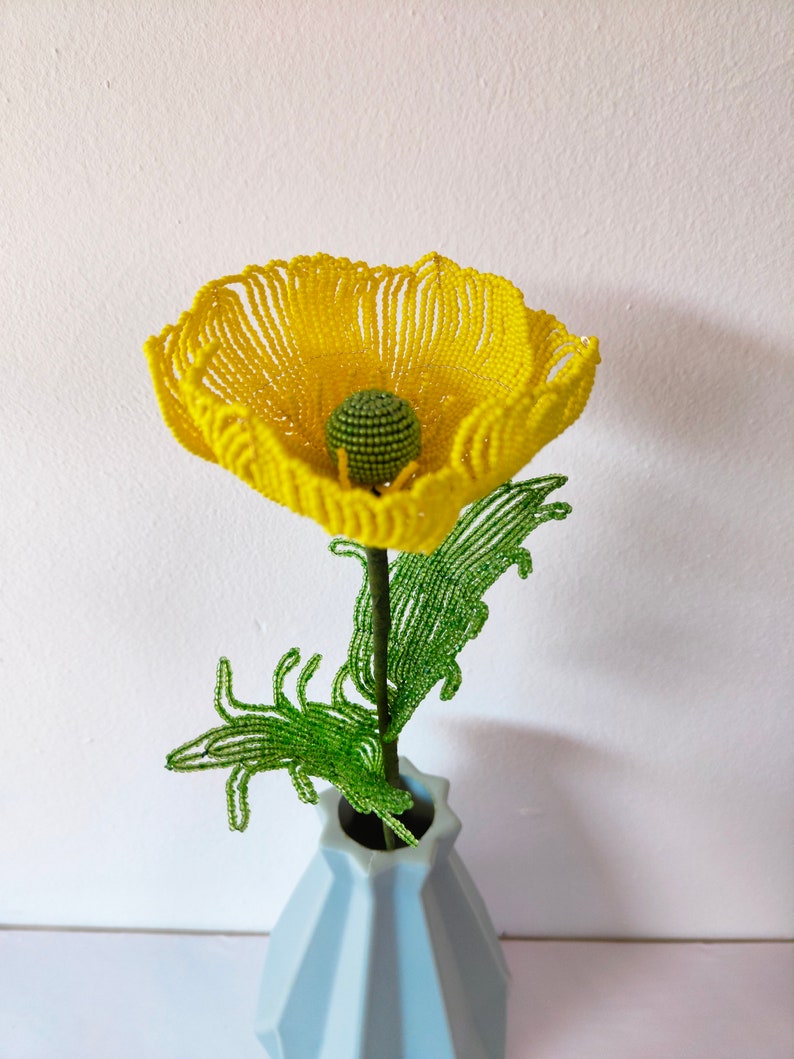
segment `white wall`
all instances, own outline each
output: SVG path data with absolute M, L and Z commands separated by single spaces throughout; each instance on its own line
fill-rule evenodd
M 160 420 L 140 346 L 146 337 L 177 317 L 203 282 L 251 263 L 318 250 L 399 265 L 435 248 L 463 264 L 504 274 L 577 332 L 600 335 L 604 363 L 584 419 L 539 455 L 526 473 L 567 472 L 571 519 L 541 528 L 531 542 L 536 571 L 526 584 L 511 573 L 490 593 L 491 623 L 462 656 L 465 682 L 453 703 L 426 702 L 401 744 L 419 767 L 448 775 L 464 829 L 459 845 L 501 929 L 512 934 L 773 937 L 789 933 L 791 904 L 791 487 L 791 8 L 778 0 L 566 0 L 541 4 L 492 0 L 239 0 L 235 4 L 170 0 L 9 0 L 0 12 L 0 238 L 3 253 L 2 556 L 2 721 L 0 923 L 269 929 L 311 852 L 318 824 L 281 774 L 254 780 L 252 825 L 244 836 L 226 830 L 222 773 L 177 776 L 163 770 L 165 752 L 215 723 L 212 695 L 216 657 L 229 654 L 242 698 L 265 699 L 274 661 L 291 645 L 326 653 L 326 678 L 344 658 L 344 623 L 358 583 L 354 565 L 328 555 L 325 533 L 179 448 Z

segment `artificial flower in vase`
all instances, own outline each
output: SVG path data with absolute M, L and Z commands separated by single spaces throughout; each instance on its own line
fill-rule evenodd
M 599 359 L 597 339 L 572 336 L 552 315 L 527 309 L 520 291 L 504 278 L 465 269 L 434 253 L 411 266 L 376 268 L 323 254 L 250 267 L 201 288 L 192 307 L 145 346 L 163 418 L 185 448 L 230 470 L 262 495 L 320 523 L 332 535 L 331 552 L 360 562 L 363 584 L 354 604 L 349 652 L 334 677 L 329 703 L 311 699 L 308 687 L 322 657 L 288 649 L 275 669 L 271 704 L 247 704 L 235 698 L 229 660 L 218 664 L 214 703 L 222 723 L 170 753 L 166 765 L 178 771 L 228 768 L 227 803 L 230 827 L 244 831 L 249 819 L 248 782 L 258 772 L 286 768 L 301 800 L 319 804 L 324 824 L 318 851 L 271 935 L 256 1020 L 257 1035 L 273 1059 L 495 1059 L 504 1056 L 507 970 L 487 911 L 453 846 L 460 824 L 447 804 L 447 781 L 423 774 L 398 756 L 398 736 L 420 702 L 439 683 L 441 699 L 451 699 L 462 683 L 457 655 L 488 619 L 484 592 L 512 565 L 524 579 L 532 569 L 523 541 L 537 525 L 566 517 L 570 506 L 547 497 L 566 481 L 560 476 L 512 482 L 537 451 L 576 419 L 588 399 Z M 294 696 L 285 691 L 285 678 L 297 671 Z M 336 788 L 317 796 L 318 778 Z

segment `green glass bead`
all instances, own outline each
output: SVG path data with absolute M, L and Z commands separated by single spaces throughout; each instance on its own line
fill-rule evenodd
M 421 427 L 415 412 L 407 401 L 389 392 L 373 389 L 359 391 L 348 396 L 330 415 L 326 424 L 326 443 L 330 457 L 336 466 L 338 449 L 345 449 L 348 459 L 348 473 L 351 480 L 361 484 L 373 486 L 393 481 L 404 467 L 419 456 L 421 449 Z

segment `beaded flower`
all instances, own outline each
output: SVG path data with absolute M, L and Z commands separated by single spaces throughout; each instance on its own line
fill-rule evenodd
M 597 339 L 572 336 L 551 314 L 526 308 L 521 292 L 505 278 L 460 267 L 438 254 L 427 255 L 413 266 L 377 267 L 322 254 L 250 267 L 202 287 L 189 311 L 144 345 L 162 414 L 177 439 L 190 451 L 228 469 L 265 496 L 317 521 L 331 534 L 351 538 L 368 547 L 428 554 L 449 534 L 463 508 L 511 478 L 544 446 L 577 418 L 588 399 L 599 359 Z M 409 407 L 418 424 L 415 444 L 413 425 L 373 422 L 372 431 L 395 430 L 387 441 L 400 457 L 380 471 L 383 482 L 357 478 L 345 444 L 346 413 L 332 419 L 347 400 L 374 391 Z M 368 465 L 365 451 L 358 465 Z

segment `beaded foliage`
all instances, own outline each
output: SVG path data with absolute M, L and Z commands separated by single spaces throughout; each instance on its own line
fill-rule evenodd
M 314 778 L 335 784 L 357 812 L 375 812 L 405 843 L 417 843 L 397 817 L 411 805 L 410 795 L 385 781 L 374 701 L 372 615 L 366 577 L 354 607 L 354 628 L 347 658 L 333 680 L 330 704 L 311 700 L 307 687 L 322 658 L 314 653 L 298 672 L 294 705 L 284 690 L 285 678 L 300 666 L 301 653 L 295 648 L 284 654 L 274 673 L 272 706 L 241 703 L 233 694 L 231 665 L 225 657 L 218 665 L 214 704 L 224 723 L 172 751 L 166 765 L 179 772 L 228 767 L 227 800 L 230 827 L 244 831 L 249 819 L 248 784 L 254 773 L 286 768 L 302 801 L 317 802 Z M 401 554 L 390 566 L 392 627 L 387 658 L 392 724 L 385 738 L 394 740 L 416 707 L 435 685 L 442 681 L 441 699 L 451 699 L 462 684 L 457 656 L 464 645 L 480 633 L 490 612 L 481 596 L 513 565 L 524 579 L 533 569 L 529 552 L 521 545 L 530 532 L 546 521 L 565 519 L 571 508 L 564 502 L 546 502 L 548 495 L 567 481 L 560 475 L 503 485 L 465 511 L 450 534 L 431 556 Z M 329 545 L 335 554 L 353 556 L 366 565 L 360 544 L 343 538 Z M 346 688 L 350 683 L 365 703 L 353 702 Z
M 200 289 L 190 310 L 144 345 L 162 414 L 177 439 L 189 450 L 228 469 L 263 495 L 319 522 L 329 532 L 377 548 L 430 554 L 452 529 L 461 510 L 515 475 L 537 451 L 577 419 L 588 398 L 599 358 L 597 339 L 572 336 L 551 314 L 526 308 L 521 292 L 505 278 L 462 268 L 436 253 L 409 267 L 374 267 L 322 254 L 246 268 Z M 338 467 L 325 442 L 328 417 L 353 393 L 371 390 L 387 391 L 410 403 L 421 428 L 421 453 L 395 487 L 378 495 Z
M 390 565 L 391 626 L 388 647 L 388 670 L 391 723 L 385 735 L 387 740 L 396 739 L 418 705 L 439 681 L 443 681 L 439 698 L 449 701 L 460 687 L 462 676 L 456 658 L 465 643 L 479 635 L 490 612 L 482 596 L 508 568 L 515 565 L 520 578 L 525 579 L 532 569 L 530 552 L 521 545 L 530 532 L 545 521 L 564 519 L 571 507 L 563 502 L 544 503 L 548 495 L 568 480 L 562 476 L 550 476 L 519 483 L 508 483 L 466 510 L 444 542 L 428 556 L 402 552 Z M 366 580 L 357 598 L 354 611 L 354 628 L 347 659 L 347 672 L 360 696 L 374 704 L 372 610 Z M 334 553 L 355 556 L 366 570 L 364 550 L 352 541 L 336 540 L 329 546 Z

